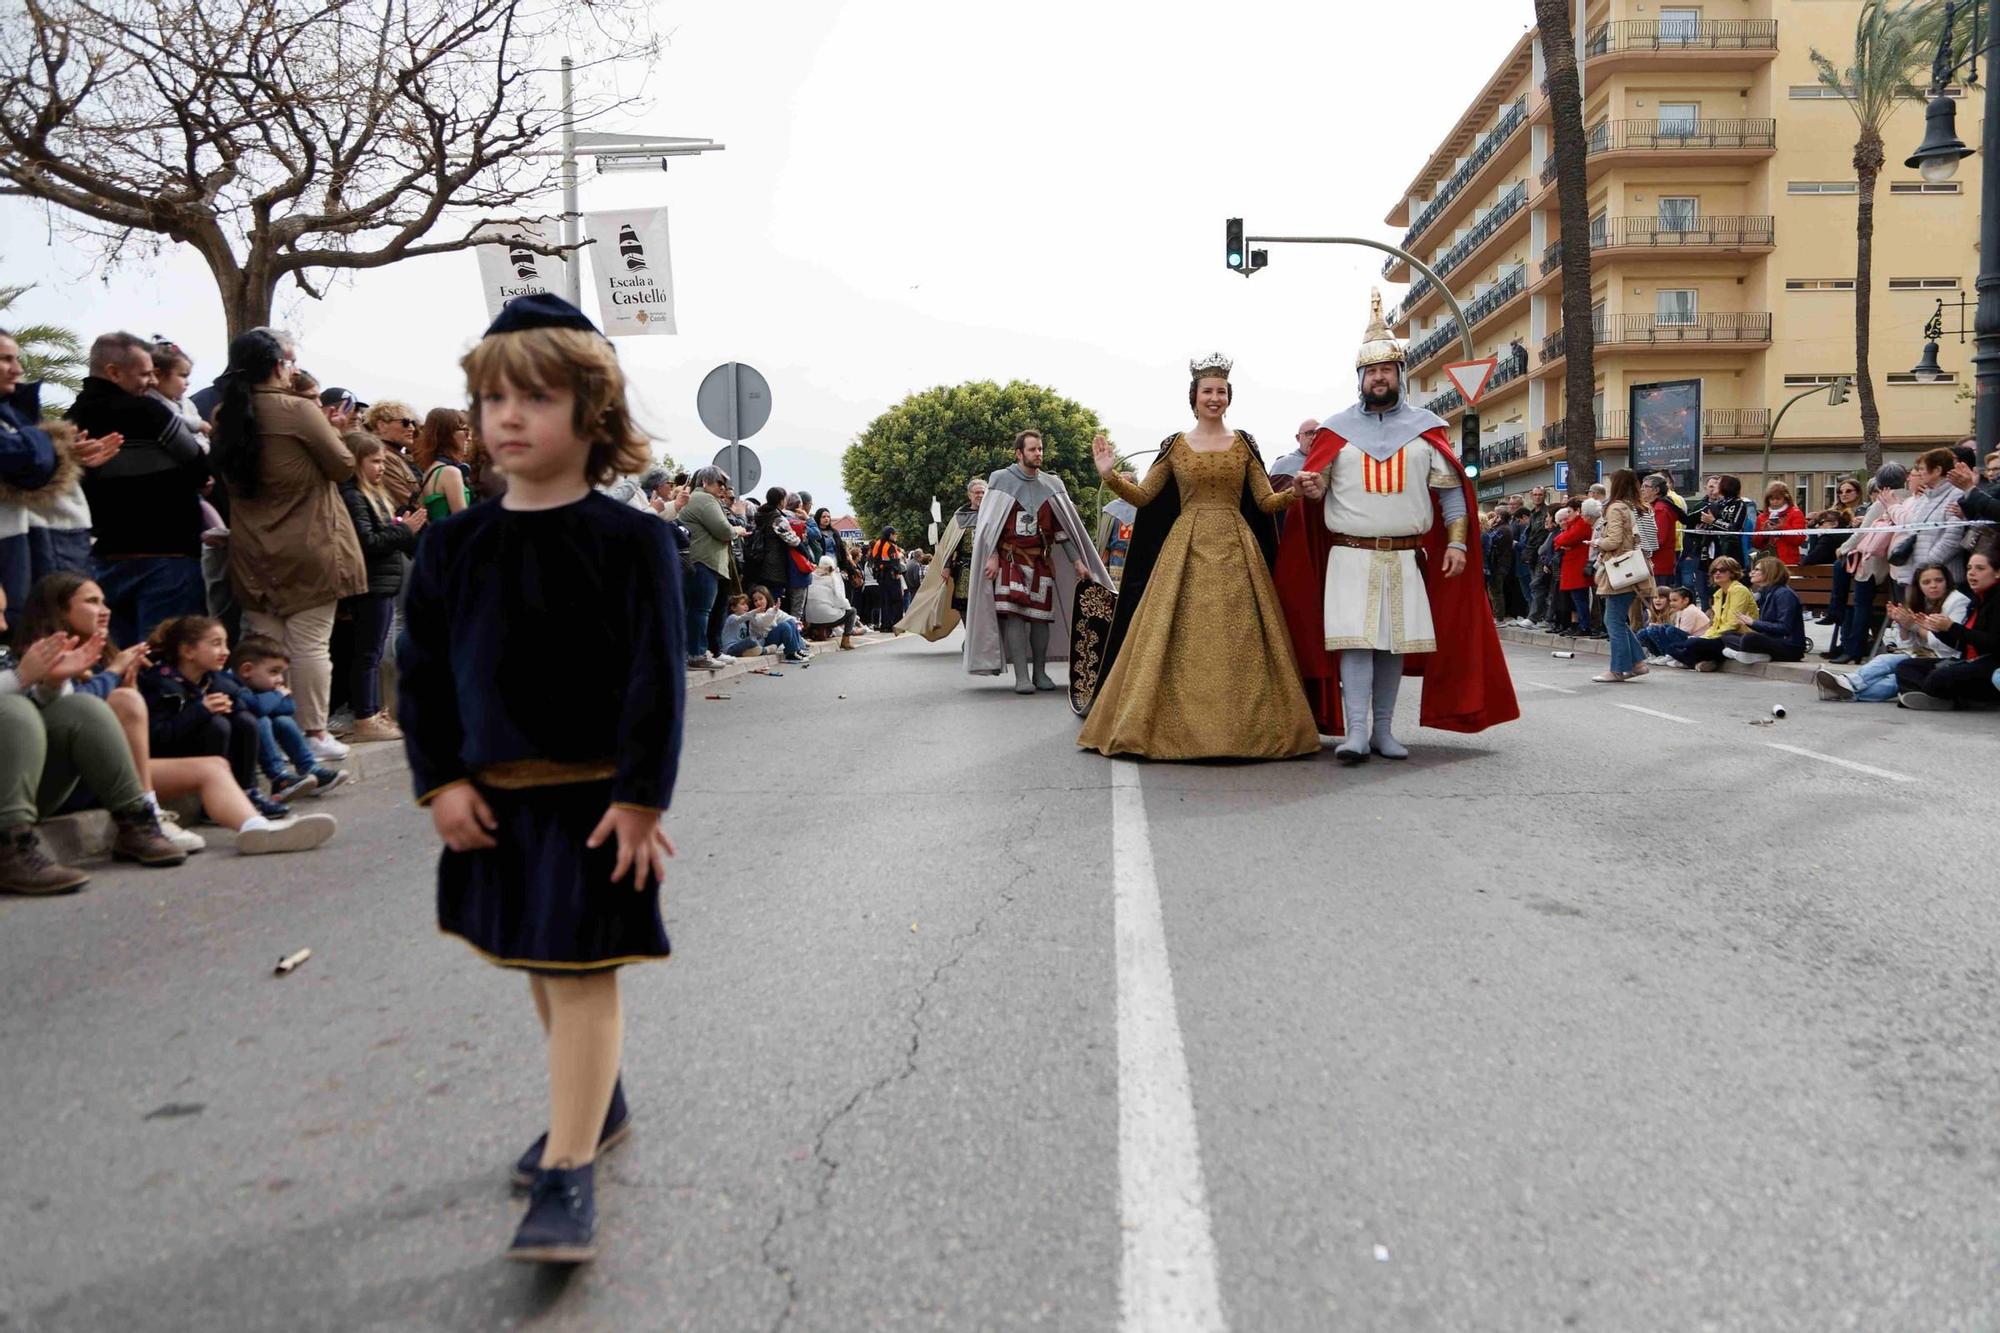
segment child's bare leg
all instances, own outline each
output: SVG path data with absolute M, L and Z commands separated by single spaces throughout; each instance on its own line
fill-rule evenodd
M 117 687 L 110 692 L 107 702 L 117 719 L 128 743 L 142 791 L 155 791 L 151 768 L 150 743 L 150 720 L 144 699 L 136 689 L 129 687 Z
M 577 1167 L 592 1162 L 619 1070 L 622 1041 L 622 1012 L 615 970 L 571 976 L 537 976 L 549 1003 L 548 1059 L 551 1100 L 550 1130 L 542 1161 L 544 1167 L 565 1163 Z
M 551 1032 L 550 1003 L 546 989 L 543 983 L 544 979 L 540 974 L 530 974 L 531 993 L 545 1037 Z
M 158 794 L 162 800 L 198 791 L 204 809 L 210 819 L 227 828 L 238 829 L 256 813 L 241 788 L 236 785 L 227 760 L 217 756 L 153 759 L 150 765 Z

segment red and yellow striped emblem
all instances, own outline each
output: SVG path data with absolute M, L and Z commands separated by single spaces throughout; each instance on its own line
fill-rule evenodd
M 1406 469 L 1405 452 L 1401 449 L 1387 460 L 1379 461 L 1365 455 L 1363 459 L 1365 492 L 1372 494 L 1399 494 L 1404 490 Z

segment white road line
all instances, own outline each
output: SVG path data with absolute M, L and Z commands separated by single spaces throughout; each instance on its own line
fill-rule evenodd
M 1641 706 L 1630 704 L 1616 704 L 1615 706 L 1626 710 L 1683 725 L 1698 725 L 1695 720 Z
M 1574 695 L 1579 691 L 1536 681 L 1523 680 L 1518 683 L 1530 688 L 1544 690 L 1569 695 Z
M 1872 776 L 1899 782 L 1909 782 L 1917 780 L 1911 776 L 1786 744 L 1766 742 L 1768 748 L 1829 763 Z
M 1225 1333 L 1214 1246 L 1202 1175 L 1198 1135 L 1138 771 L 1130 761 L 1113 762 L 1114 933 L 1116 957 L 1120 1199 L 1123 1248 L 1121 1267 L 1121 1330 L 1125 1333 Z

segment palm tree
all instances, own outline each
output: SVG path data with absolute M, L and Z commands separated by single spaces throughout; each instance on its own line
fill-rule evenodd
M 72 330 L 49 324 L 31 324 L 9 329 L 20 351 L 24 381 L 57 385 L 74 393 L 80 389 L 87 364 L 83 343 Z M 0 287 L 0 317 L 31 288 L 27 286 Z M 0 327 L 5 327 L 5 320 L 0 318 Z
M 1935 0 L 1912 0 L 1896 5 L 1883 0 L 1866 0 L 1857 19 L 1852 63 L 1843 71 L 1816 48 L 1809 53 L 1820 82 L 1838 93 L 1856 117 L 1859 129 L 1852 156 L 1858 188 L 1855 288 L 1855 383 L 1858 393 L 1865 469 L 1872 475 L 1882 463 L 1880 419 L 1870 365 L 1870 328 L 1872 312 L 1872 251 L 1876 184 L 1886 158 L 1882 126 L 1900 103 L 1909 100 L 1940 35 L 1941 7 Z
M 1595 367 L 1587 155 L 1580 80 L 1570 16 L 1571 0 L 1533 0 L 1544 58 L 1551 109 L 1562 272 L 1562 322 L 1565 360 L 1565 455 L 1573 488 L 1580 492 L 1596 477 Z

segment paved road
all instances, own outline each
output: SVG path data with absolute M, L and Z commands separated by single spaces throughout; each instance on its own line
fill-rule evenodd
M 1197 1328 L 1205 1278 L 1230 1329 L 1986 1329 L 2000 1324 L 1994 900 L 1991 757 L 1999 720 L 1814 703 L 1799 686 L 1670 672 L 1624 688 L 1586 684 L 1593 663 L 1514 650 L 1524 720 L 1480 738 L 1426 734 L 1408 765 L 1119 766 L 1074 751 L 1067 711 L 958 674 L 954 654 L 909 639 L 697 700 L 677 811 L 671 964 L 628 972 L 628 1081 L 642 1126 L 600 1185 L 606 1256 L 567 1282 L 497 1261 L 515 1215 L 504 1173 L 543 1115 L 537 1033 L 522 987 L 433 930 L 428 823 L 385 781 L 339 796 L 341 840 L 310 859 L 239 861 L 219 851 L 185 874 L 108 870 L 73 900 L 0 902 L 0 1113 L 14 1133 L 0 1199 L 0 1327 L 28 1329 L 1096 1330 Z M 304 945 L 315 957 L 286 980 L 270 963 Z

